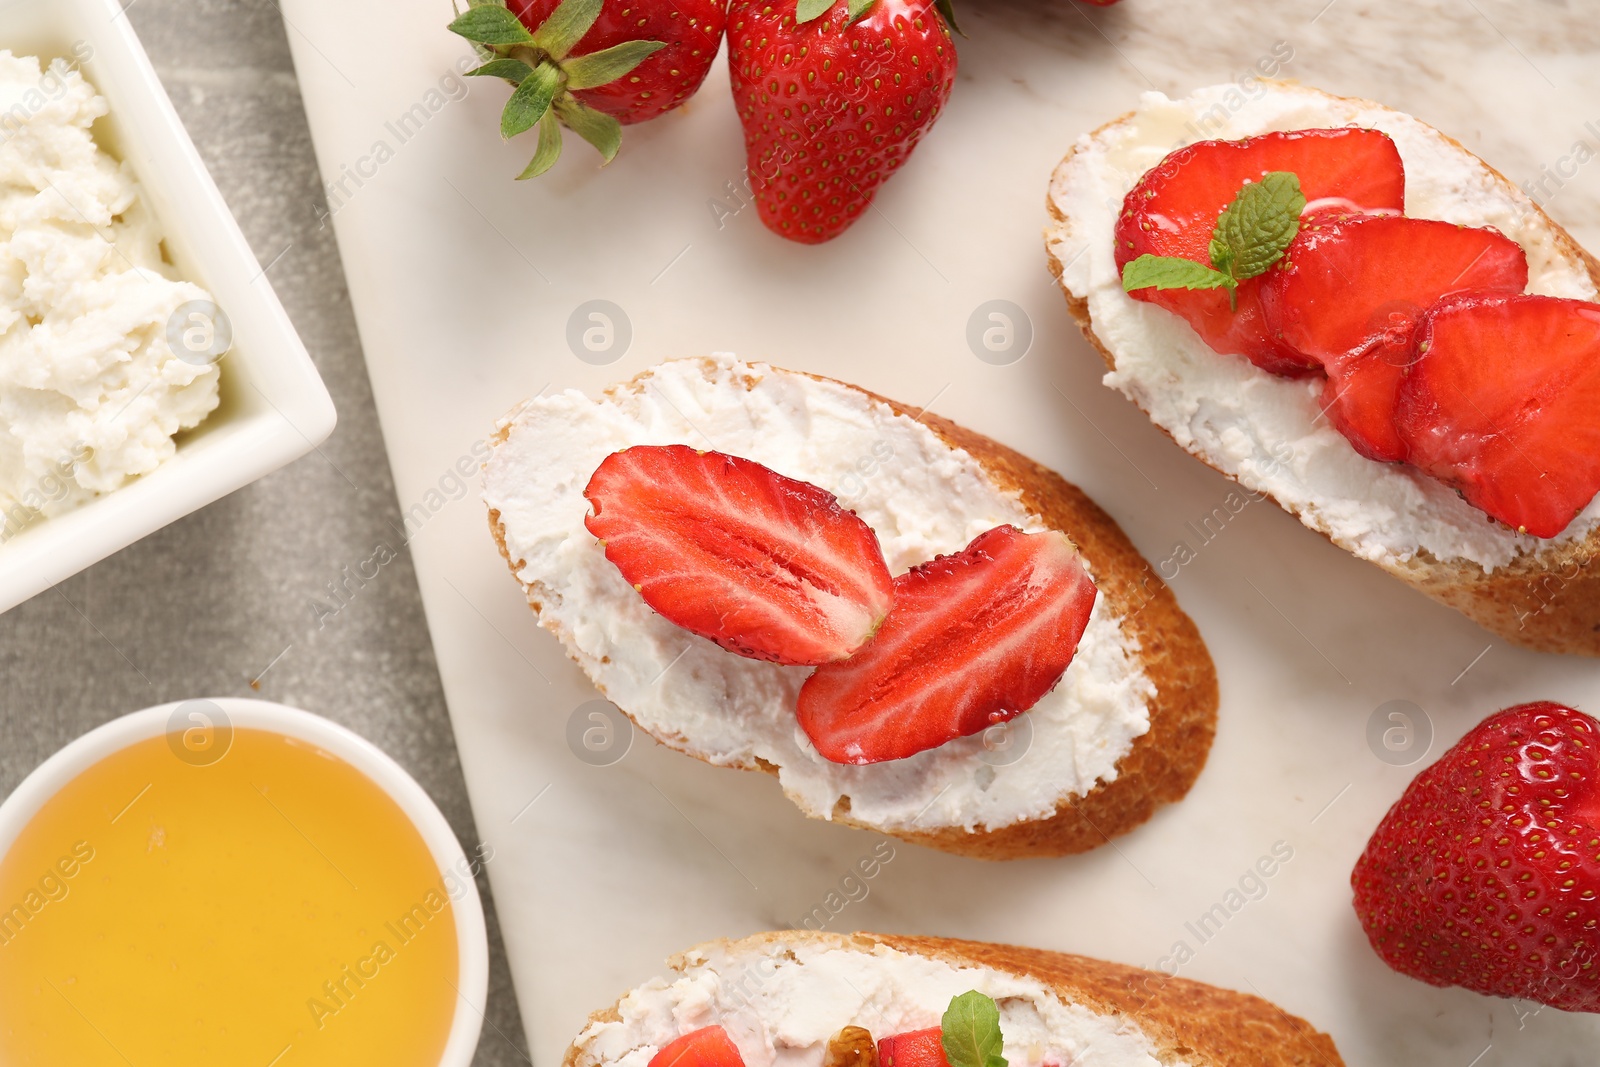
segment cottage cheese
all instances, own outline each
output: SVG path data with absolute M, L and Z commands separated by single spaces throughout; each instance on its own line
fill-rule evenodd
M 893 574 L 961 547 L 1000 523 L 1043 529 L 1016 497 L 996 490 L 972 456 L 948 446 L 924 425 L 848 388 L 762 365 L 722 358 L 663 363 L 638 390 L 623 388 L 596 402 L 574 390 L 532 401 L 517 413 L 485 468 L 485 500 L 500 513 L 507 545 L 521 581 L 543 587 L 541 616 L 595 682 L 652 735 L 722 766 L 775 766 L 784 789 L 807 813 L 826 820 L 847 797 L 853 819 L 884 829 L 993 828 L 1050 815 L 1064 799 L 1117 778 L 1117 763 L 1148 728 L 1153 685 L 1139 665 L 1137 643 L 1100 597 L 1073 661 L 1060 683 L 1012 727 L 1015 748 L 995 752 L 982 735 L 961 739 L 904 760 L 867 766 L 834 765 L 820 756 L 796 722 L 796 695 L 810 670 L 742 658 L 679 628 L 653 612 L 624 579 L 583 524 L 589 507 L 581 491 L 606 455 L 632 445 L 682 443 L 742 456 L 830 490 L 874 529 Z
M 1240 357 L 1215 354 L 1179 317 L 1124 293 L 1114 259 L 1113 226 L 1123 198 L 1144 174 L 1176 147 L 1200 139 L 1235 139 L 1271 131 L 1352 125 L 1379 129 L 1393 137 L 1406 168 L 1406 214 L 1475 226 L 1493 226 L 1519 242 L 1528 253 L 1531 293 L 1594 300 L 1595 289 L 1583 267 L 1561 256 L 1549 230 L 1528 199 L 1434 129 L 1402 113 L 1288 84 L 1253 83 L 1249 91 L 1230 84 L 1205 88 L 1177 101 L 1157 92 L 1145 93 L 1134 116 L 1101 134 L 1084 135 L 1052 181 L 1049 197 L 1068 221 L 1046 234 L 1053 255 L 1066 266 L 1063 282 L 1072 295 L 1087 299 L 1096 334 L 1116 359 L 1104 381 L 1136 402 L 1181 445 L 1252 490 L 1270 494 L 1306 524 L 1362 558 L 1391 566 L 1424 554 L 1442 561 L 1467 560 L 1492 570 L 1550 542 L 1516 533 L 1469 505 L 1448 487 L 1412 468 L 1372 461 L 1358 454 L 1320 414 L 1320 382 L 1271 376 Z M 1600 521 L 1600 501 L 1593 502 L 1555 541 L 1582 538 Z
M 689 953 L 684 974 L 671 982 L 658 979 L 632 991 L 619 1002 L 619 1020 L 591 1023 L 576 1040 L 579 1067 L 646 1067 L 657 1051 L 676 1037 L 708 1025 L 721 1025 L 738 1047 L 746 1067 L 821 1067 L 828 1038 L 847 1025 L 864 1026 L 877 1038 L 937 1026 L 952 997 L 974 989 L 995 999 L 1000 1009 L 1005 1058 L 1012 1067 L 1157 1067 L 1156 1048 L 1132 1019 L 1097 1013 L 1059 997 L 1038 981 L 982 967 L 959 967 L 881 946 L 855 949 L 801 942 L 795 946 L 712 944 Z
M 174 435 L 195 426 L 218 405 L 218 369 L 202 357 L 191 363 L 177 357 L 167 341 L 169 319 L 185 302 L 209 300 L 203 288 L 176 279 L 160 248 L 161 234 L 141 202 L 132 171 L 96 146 L 91 125 L 108 111 L 106 103 L 84 79 L 59 59 L 45 69 L 39 60 L 0 51 L 0 528 L 1 540 L 43 516 L 57 514 L 152 470 L 175 453 Z

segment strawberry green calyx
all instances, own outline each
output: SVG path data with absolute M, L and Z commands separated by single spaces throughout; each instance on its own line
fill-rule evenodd
M 531 178 L 550 170 L 561 154 L 563 124 L 599 150 L 604 164 L 613 160 L 620 145 L 621 127 L 617 119 L 582 104 L 572 92 L 604 85 L 625 76 L 667 43 L 659 41 L 627 41 L 587 55 L 571 56 L 571 51 L 595 23 L 601 12 L 604 0 L 564 0 L 536 30 L 530 31 L 512 11 L 495 0 L 469 0 L 471 6 L 451 23 L 448 29 L 472 43 L 486 63 L 467 73 L 471 76 L 502 78 L 515 88 L 501 115 L 501 136 L 507 140 L 538 126 L 539 140 L 534 156 L 518 180 Z
M 815 20 L 833 7 L 837 0 L 797 0 L 794 24 L 799 26 Z M 847 16 L 839 29 L 847 28 L 866 16 L 877 0 L 847 0 Z M 952 0 L 936 0 L 934 5 L 951 29 L 961 32 L 955 21 Z

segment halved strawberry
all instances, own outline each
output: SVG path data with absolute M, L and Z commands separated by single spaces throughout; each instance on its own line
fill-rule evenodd
M 742 656 L 788 664 L 819 664 L 844 659 L 876 631 L 889 611 L 894 587 L 873 530 L 826 491 L 809 483 L 785 477 L 754 461 L 678 445 L 632 447 L 606 457 L 583 492 L 594 508 L 585 525 L 603 543 L 607 557 L 653 609 L 672 622 Z
M 1073 545 L 1059 531 L 1027 534 L 1012 526 L 1002 526 L 981 535 L 961 552 L 933 559 L 894 579 L 894 605 L 875 638 L 848 660 L 820 667 L 803 683 L 798 702 L 799 723 L 824 757 L 838 763 L 865 764 L 904 758 L 1008 720 L 1029 709 L 1057 683 L 1072 660 L 1098 593 Z
M 1303 217 L 1334 208 L 1350 212 L 1400 211 L 1404 204 L 1404 170 L 1391 138 L 1379 131 L 1345 128 L 1269 133 L 1239 141 L 1204 141 L 1176 150 L 1146 174 L 1127 195 L 1115 229 L 1117 270 L 1144 254 L 1178 257 L 1209 265 L 1211 240 L 1220 212 L 1231 203 L 1243 185 L 1273 171 L 1295 172 L 1307 202 Z M 1133 290 L 1134 298 L 1151 302 L 1182 316 L 1216 352 L 1243 355 L 1274 373 L 1294 375 L 1308 373 L 1305 361 L 1277 342 L 1265 323 L 1259 300 L 1261 277 L 1239 283 L 1236 310 L 1232 310 L 1226 290 L 1150 289 Z
M 879 1067 L 950 1067 L 943 1045 L 943 1027 L 936 1026 L 931 1028 L 906 1033 L 881 1039 L 878 1044 L 879 1056 Z
M 1363 456 L 1382 461 L 1403 461 L 1407 453 L 1394 424 L 1399 386 L 1414 352 L 1414 329 L 1422 314 L 1441 297 L 1466 288 L 1521 293 L 1528 281 L 1527 257 L 1518 244 L 1494 230 L 1468 228 L 1445 222 L 1396 216 L 1344 215 L 1306 223 L 1278 265 L 1264 277 L 1260 301 L 1270 330 L 1308 364 L 1323 367 L 1327 374 L 1322 403 L 1331 421 Z
M 744 1067 L 742 1055 L 723 1027 L 713 1025 L 693 1031 L 674 1040 L 660 1050 L 649 1062 L 648 1067 Z
M 1401 387 L 1397 424 L 1412 463 L 1458 489 L 1469 502 L 1510 526 L 1541 537 L 1553 537 L 1566 528 L 1600 490 L 1600 314 L 1600 304 L 1542 296 L 1466 292 L 1444 299 L 1424 316 L 1418 332 L 1418 353 Z

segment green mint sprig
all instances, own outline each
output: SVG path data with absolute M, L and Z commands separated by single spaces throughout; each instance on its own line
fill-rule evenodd
M 974 990 L 953 998 L 941 1021 L 941 1042 L 950 1067 L 1007 1067 L 1007 1061 L 1002 1054 L 1003 1044 L 998 1006 L 992 998 Z
M 1189 259 L 1144 254 L 1125 265 L 1122 276 L 1123 289 L 1130 292 L 1141 288 L 1206 290 L 1225 287 L 1229 291 L 1230 307 L 1237 309 L 1237 283 L 1261 275 L 1280 259 L 1297 234 L 1306 201 L 1296 173 L 1276 171 L 1265 174 L 1259 181 L 1245 184 L 1230 204 L 1220 214 L 1209 245 L 1210 267 Z

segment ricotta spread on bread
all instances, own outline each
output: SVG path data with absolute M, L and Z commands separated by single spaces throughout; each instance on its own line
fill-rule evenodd
M 1137 642 L 1100 598 L 1070 666 L 1057 686 L 1011 726 L 1014 748 L 998 751 L 979 734 L 901 760 L 866 766 L 837 765 L 821 757 L 796 722 L 796 697 L 810 669 L 741 658 L 660 618 L 632 589 L 585 526 L 584 486 L 606 455 L 633 445 L 677 443 L 744 457 L 832 492 L 875 531 L 891 573 L 898 574 L 939 554 L 960 551 L 978 534 L 1008 522 L 1029 531 L 1045 528 L 1013 495 L 997 489 L 972 455 L 948 445 L 927 427 L 854 389 L 798 373 L 718 357 L 669 362 L 596 401 L 575 390 L 532 400 L 501 426 L 502 438 L 485 467 L 485 501 L 498 514 L 512 567 L 538 604 L 541 618 L 603 691 L 654 737 L 716 765 L 775 768 L 785 792 L 809 814 L 827 819 L 847 808 L 854 821 L 886 829 L 997 828 L 1051 815 L 1062 801 L 1117 778 L 1117 763 L 1149 728 L 1154 686 L 1139 663 Z
M 1125 294 L 1114 258 L 1113 227 L 1125 194 L 1174 148 L 1202 139 L 1239 139 L 1266 132 L 1354 125 L 1381 130 L 1393 139 L 1406 169 L 1406 214 L 1476 227 L 1492 226 L 1519 243 L 1528 255 L 1530 293 L 1587 300 L 1597 295 L 1589 275 L 1525 197 L 1466 151 L 1424 123 L 1395 111 L 1286 84 L 1272 84 L 1250 96 L 1232 84 L 1202 89 L 1177 101 L 1156 92 L 1144 94 L 1134 115 L 1081 138 L 1052 181 L 1049 196 L 1064 221 L 1046 235 L 1052 254 L 1063 267 L 1062 283 L 1075 298 L 1086 299 L 1095 334 L 1115 360 L 1104 381 L 1136 402 L 1182 446 L 1253 491 L 1270 494 L 1310 526 L 1361 558 L 1390 565 L 1423 556 L 1442 561 L 1466 560 L 1491 571 L 1553 543 L 1581 540 L 1600 522 L 1600 499 L 1592 503 L 1557 538 L 1542 540 L 1498 524 L 1442 484 L 1415 469 L 1365 459 L 1321 413 L 1319 380 L 1280 378 L 1239 357 L 1215 354 L 1178 316 Z
M 206 290 L 176 278 L 161 249 L 162 234 L 143 204 L 132 172 L 96 144 L 92 126 L 109 111 L 104 99 L 61 59 L 45 67 L 35 58 L 0 51 L 0 523 L 7 538 L 41 516 L 62 512 L 154 469 L 175 453 L 174 435 L 198 425 L 219 403 L 218 369 L 212 361 L 179 359 L 168 342 L 168 320 L 186 302 L 209 300 Z
M 997 1001 L 1006 1061 L 1012 1066 L 1156 1067 L 1161 1062 L 1150 1039 L 1132 1021 L 1066 1001 L 1037 980 L 981 966 L 960 966 L 876 944 L 853 948 L 797 940 L 791 944 L 710 944 L 688 953 L 682 975 L 671 981 L 657 979 L 625 995 L 616 1007 L 617 1018 L 592 1022 L 574 1042 L 578 1054 L 573 1067 L 646 1067 L 661 1047 L 684 1033 L 706 1025 L 721 1025 L 737 1046 L 746 1067 L 821 1067 L 828 1039 L 845 1026 L 863 1026 L 878 1038 L 937 1026 L 952 998 L 973 989 Z

